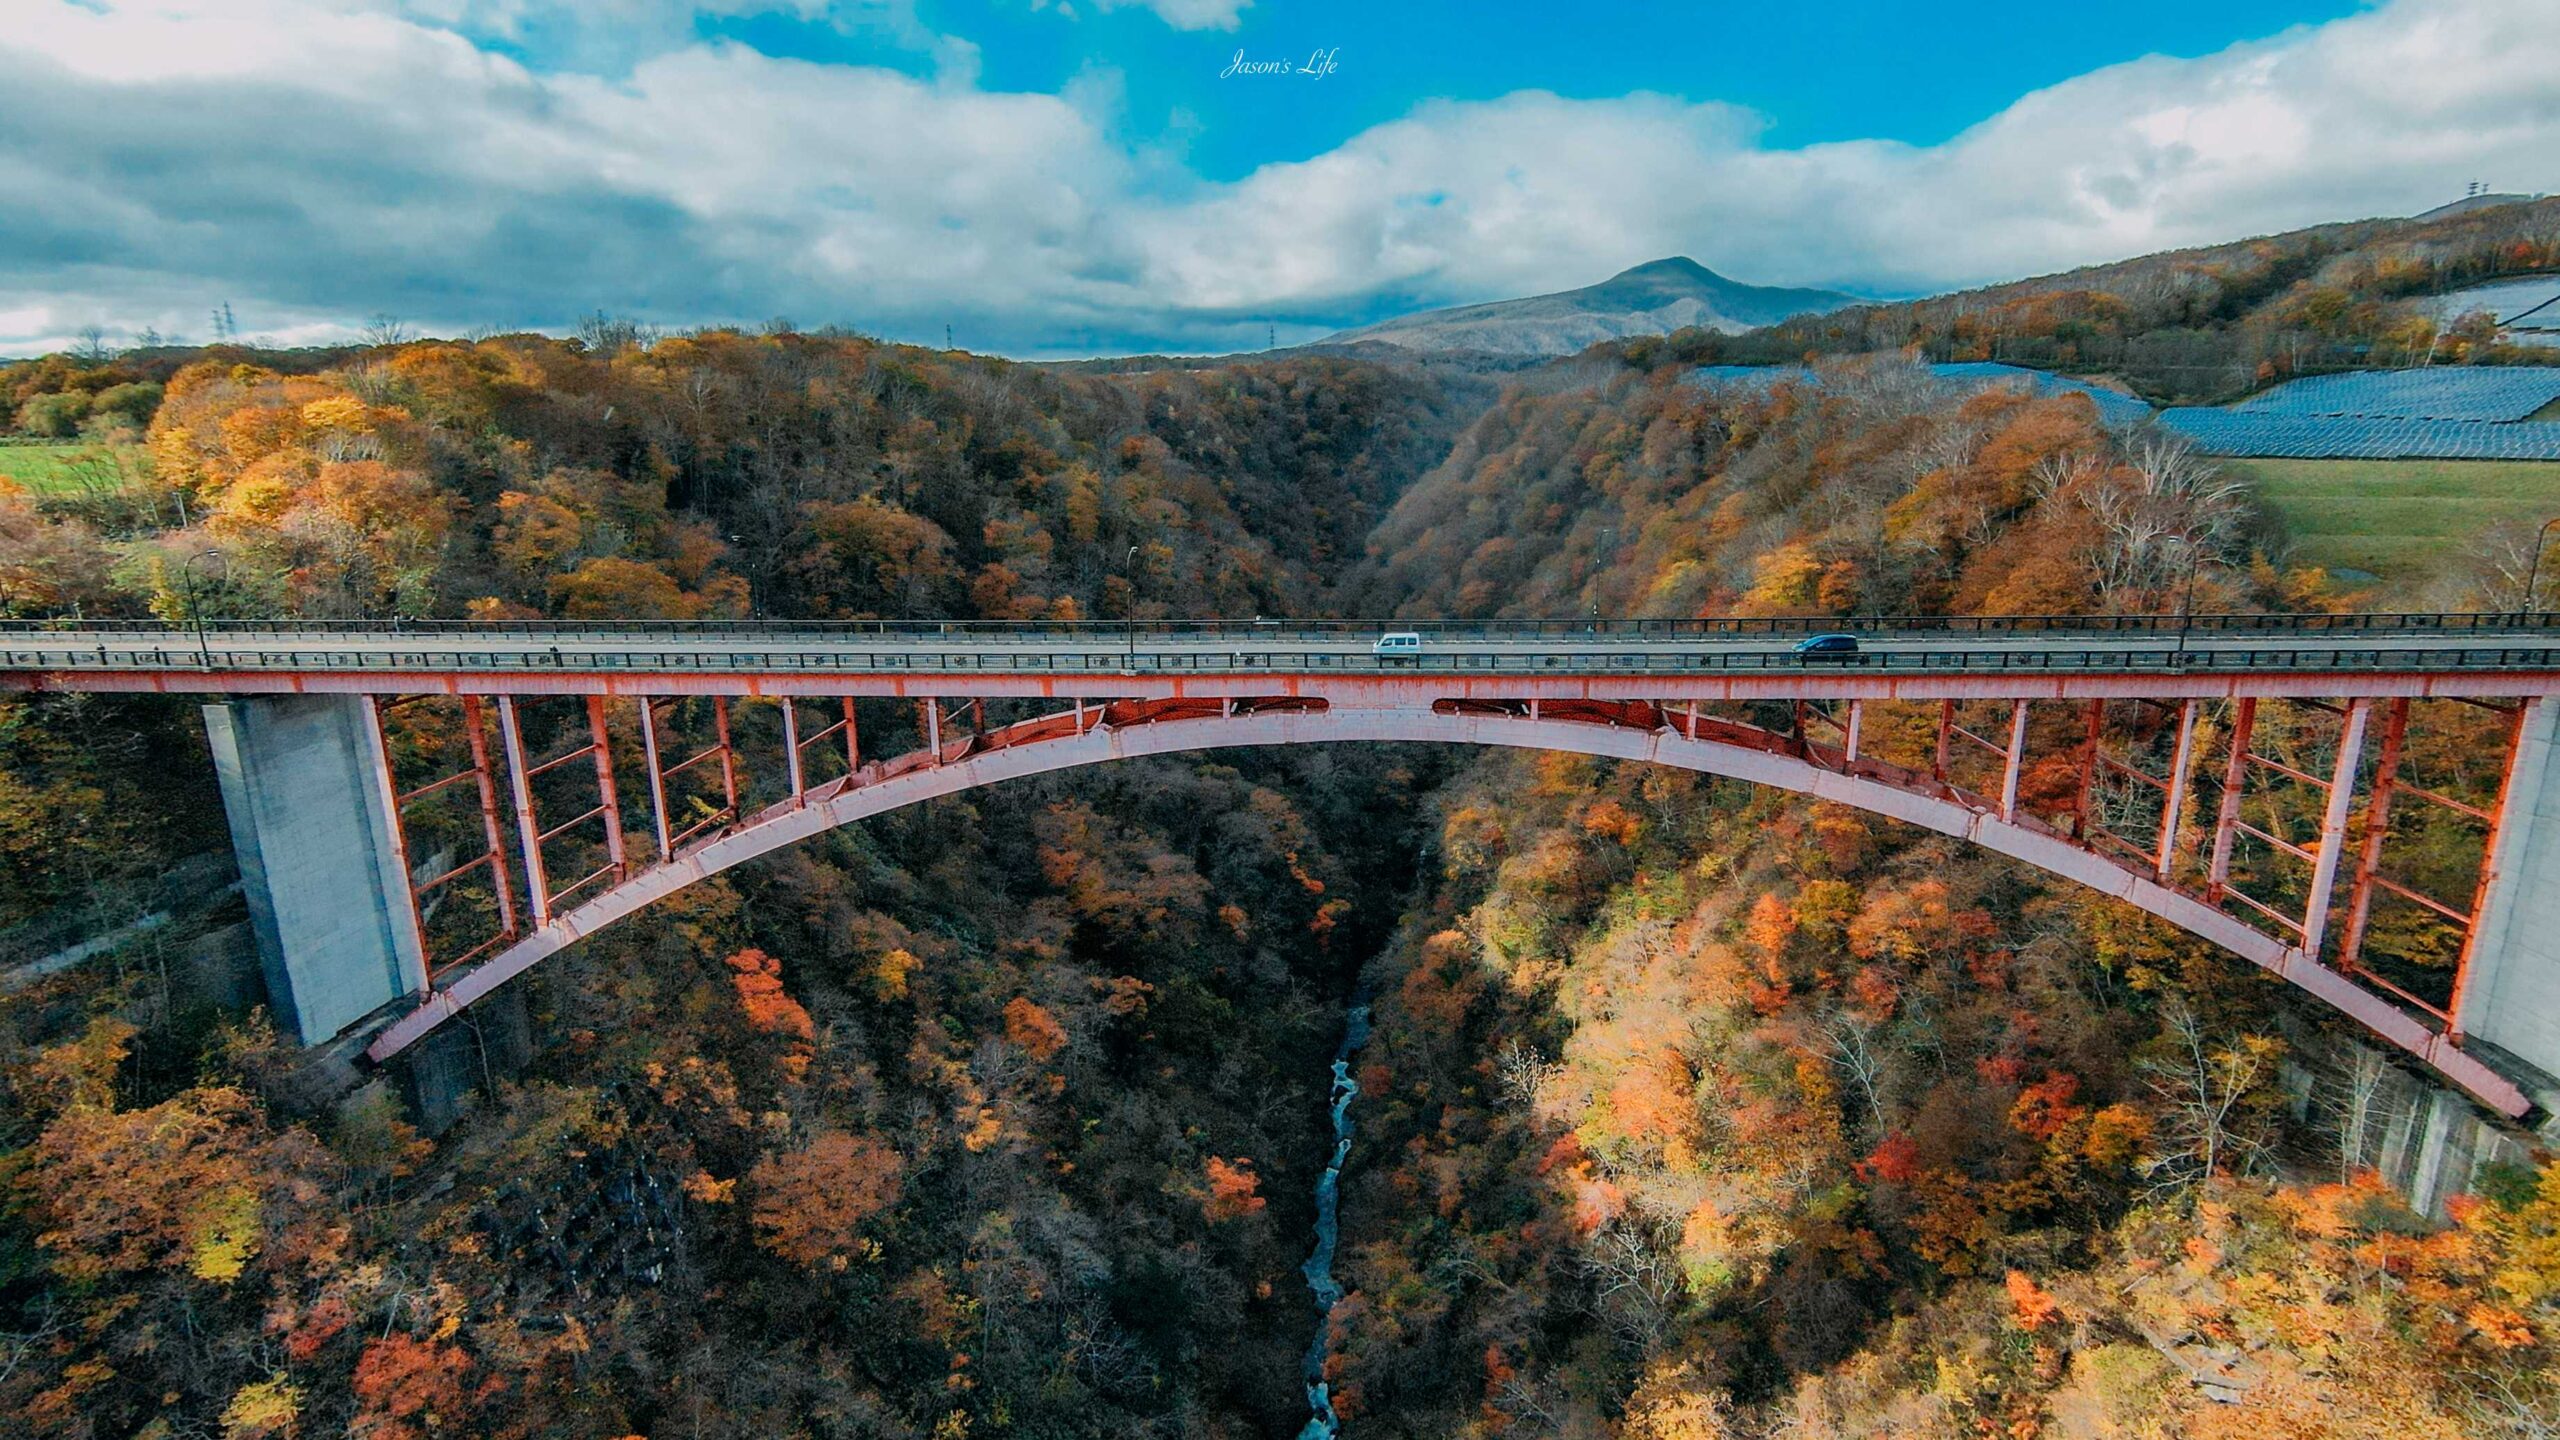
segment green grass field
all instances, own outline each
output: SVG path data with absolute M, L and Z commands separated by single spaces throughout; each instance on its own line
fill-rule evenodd
M 137 444 L 103 445 L 86 442 L 66 442 L 57 444 L 0 445 L 0 474 L 38 494 L 71 490 L 81 485 L 88 476 L 103 482 L 112 475 L 140 476 L 148 473 L 147 450 Z
M 2382 578 L 2386 592 L 2416 587 L 2454 567 L 2466 544 L 2503 520 L 2537 524 L 2560 513 L 2560 462 L 2373 460 L 2231 460 L 2222 462 L 2231 473 L 2250 480 L 2289 527 L 2301 561 L 2330 568 L 2366 571 Z

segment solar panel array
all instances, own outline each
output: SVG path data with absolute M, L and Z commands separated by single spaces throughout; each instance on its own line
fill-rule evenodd
M 2493 282 L 2438 297 L 2430 305 L 2438 324 L 2449 324 L 2467 314 L 2486 312 L 2503 325 L 2514 324 L 2545 332 L 2560 330 L 2560 276 L 2541 277 Z
M 2108 425 L 2133 427 L 2153 419 L 2212 455 L 2267 458 L 2560 460 L 2560 425 L 2527 418 L 2560 401 L 2560 367 L 2447 367 L 2345 373 L 2288 382 L 2227 408 L 2175 408 L 2157 412 L 2134 397 L 2049 373 L 1990 361 L 1929 366 L 1934 377 L 1958 386 L 2016 385 L 2047 395 L 2067 392 L 2088 395 Z M 1692 383 L 1770 389 L 1784 382 L 1820 385 L 1820 376 L 1801 366 L 1710 365 L 1694 369 Z
M 1781 382 L 1818 383 L 1810 370 L 1800 366 L 1781 366 L 1726 364 L 1696 366 L 1686 378 L 1693 384 L 1744 386 L 1764 390 L 1771 389 Z
M 2560 424 L 2270 413 L 2237 409 L 2175 408 L 2159 412 L 2158 423 L 2212 454 L 2265 458 L 2560 460 Z
M 2295 380 L 2236 403 L 2230 409 L 2240 413 L 2466 421 L 2521 421 L 2560 399 L 2560 367 L 2447 367 L 2355 372 Z
M 2038 370 L 1993 362 L 1931 364 L 1928 369 L 1936 379 L 1961 387 L 1979 388 L 2000 383 L 2031 390 L 2040 396 L 2067 393 L 2085 394 L 2097 405 L 2103 423 L 2122 426 L 2137 425 L 2151 418 L 2151 406 L 2132 396 Z M 1765 391 L 1785 382 L 1820 385 L 1819 376 L 1803 366 L 1707 365 L 1694 368 L 1688 378 L 1692 384 L 1743 386 Z
M 2152 417 L 2151 405 L 2128 394 L 2038 370 L 1995 362 L 1963 362 L 1931 365 L 1930 370 L 1938 378 L 1955 383 L 1981 385 L 2009 382 L 2023 383 L 2040 395 L 2075 393 L 2085 395 L 2095 403 L 2102 421 L 2110 425 L 2138 425 Z

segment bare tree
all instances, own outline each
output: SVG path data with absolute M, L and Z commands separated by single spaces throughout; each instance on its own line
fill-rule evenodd
M 2378 1096 L 2391 1068 L 2379 1051 L 2367 1046 L 2347 1042 L 2340 1047 L 2345 1057 L 2334 1082 L 2342 1178 L 2366 1167 L 2367 1140 L 2374 1122 Z
M 399 319 L 388 313 L 377 313 L 370 317 L 360 332 L 361 343 L 369 348 L 396 346 L 415 338 L 414 332 Z
M 1594 1308 L 1631 1345 L 1648 1349 L 1661 1340 L 1677 1307 L 1684 1284 L 1669 1238 L 1655 1226 L 1627 1218 L 1608 1223 L 1592 1236 L 1581 1255 L 1582 1266 L 1594 1283 Z
M 609 358 L 628 349 L 648 349 L 661 337 L 658 328 L 630 318 L 612 316 L 599 309 L 581 320 L 576 328 L 576 337 L 592 353 Z
M 2101 473 L 2104 467 L 2103 457 L 2087 450 L 2075 449 L 2043 457 L 2033 469 L 2034 493 L 2039 501 L 2049 499 Z
M 1515 1376 L 1506 1380 L 1491 1402 L 1493 1407 L 1509 1417 L 1516 1428 L 1523 1421 L 1536 1428 L 1527 1430 L 1514 1429 L 1510 1433 L 1530 1435 L 1556 1435 L 1564 1432 L 1569 1401 L 1553 1381 L 1528 1379 Z
M 1534 1048 L 1514 1038 L 1506 1042 L 1496 1061 L 1498 1077 L 1504 1099 L 1523 1111 L 1534 1111 L 1541 1091 L 1562 1070 L 1562 1066 L 1548 1061 Z
M 2476 602 L 2517 610 L 2537 608 L 2538 595 L 2527 594 L 2529 580 L 2536 591 L 2548 589 L 2533 572 L 2533 562 L 2542 536 L 2534 522 L 2509 520 L 2492 524 L 2475 536 L 2465 547 L 2461 568 L 2469 577 Z
M 1835 1010 L 1821 1024 L 1825 1055 L 1856 1087 L 1865 1103 L 1867 1118 L 1872 1125 L 1882 1113 L 1876 1085 L 1882 1070 L 1881 1059 L 1872 1043 L 1872 1027 L 1848 1010 Z
M 2240 502 L 2249 488 L 2199 451 L 2189 439 L 2173 432 L 2154 429 L 2144 432 L 2131 447 L 2130 462 L 2146 494 L 2160 498 L 2186 501 L 2193 509 L 2191 529 L 2200 530 L 2207 538 L 2221 538 L 2238 519 Z
M 2244 1035 L 2225 1041 L 2209 1036 L 2202 1021 L 2182 999 L 2164 1005 L 2164 1044 L 2159 1052 L 2142 1057 L 2136 1067 L 2163 1106 L 2154 1152 L 2141 1165 L 2155 1193 L 2176 1192 L 2221 1173 L 2250 1174 L 2262 1167 L 2270 1151 L 2263 1114 L 2266 1088 L 2276 1071 L 2280 1045 L 2267 1037 Z
M 1944 421 L 1933 429 L 1928 440 L 1913 452 L 1912 469 L 1914 478 L 1939 470 L 1959 470 L 1972 464 L 1986 439 L 1986 429 L 1981 423 L 1959 418 Z
M 2247 486 L 2232 478 L 2180 436 L 2152 430 L 2136 435 L 2119 464 L 2082 480 L 2072 491 L 2095 525 L 2095 554 L 2102 592 L 2111 597 L 2133 595 L 2164 603 L 2172 583 L 2209 559 L 2226 553 L 2240 532 L 2247 513 Z
M 2479 1427 L 2475 1433 L 2485 1436 L 2504 1436 L 2519 1440 L 2560 1440 L 2560 1390 L 2556 1390 L 2549 1369 L 2538 1371 L 2510 1360 L 2500 1361 L 2495 1368 L 2455 1372 L 2468 1392 L 2460 1406 L 2465 1415 Z

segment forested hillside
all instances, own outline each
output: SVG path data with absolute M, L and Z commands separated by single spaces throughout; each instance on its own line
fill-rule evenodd
M 36 1436 L 1291 1436 L 1303 1425 L 1308 1194 L 1326 1159 L 1325 1073 L 1350 1003 L 1370 1000 L 1329 1372 L 1348 1436 L 2543 1435 L 2560 1385 L 2560 1169 L 2515 1173 L 2444 1228 L 2414 1217 L 2288 1128 L 2279 1065 L 2326 1037 L 2240 962 L 2010 865 L 1866 816 L 1666 770 L 1575 759 L 1342 746 L 1146 761 L 1001 786 L 869 821 L 688 890 L 531 974 L 485 1017 L 482 1103 L 446 1134 L 423 1136 L 385 1083 L 329 1094 L 259 1016 L 209 999 L 162 937 L 0 992 L 0 1402 Z M 1892 359 L 1754 396 L 1685 387 L 1676 358 L 1587 384 L 1514 388 L 1484 413 L 1425 375 L 1330 359 L 1087 374 L 817 336 L 710 333 L 646 345 L 519 338 L 376 348 L 294 375 L 228 356 L 173 370 L 144 435 L 150 462 L 114 484 L 0 497 L 0 601 L 11 614 L 946 616 L 2151 611 L 2191 581 L 2197 609 L 2343 604 L 2324 578 L 2272 566 L 2246 499 L 2182 449 L 2108 435 L 2084 399 L 1948 394 Z M 0 923 L 57 910 L 223 840 L 188 706 L 47 698 L 0 701 Z M 2257 1372 L 2241 1404 L 2213 1405 L 2148 1337 L 2245 1341 Z M 2407 984 L 2443 975 L 2442 935 L 2411 919 L 2378 942 Z M 394 731 L 404 756 L 451 742 L 422 708 Z M 2262 743 L 2309 762 L 2320 734 L 2269 720 Z M 2481 784 L 2479 748 L 2452 744 L 2436 784 Z M 1878 750 L 1916 744 L 1922 721 L 1878 708 Z M 2110 738 L 2157 749 L 2160 727 L 2128 706 Z M 2033 773 L 2030 809 L 2068 806 L 2068 775 Z
M 685 899 L 580 954 L 532 995 L 535 1063 L 437 1144 L 422 1141 L 385 1087 L 317 1099 L 263 1020 L 211 1007 L 160 952 L 72 972 L 2 998 L 8 1195 L 0 1267 L 5 1403 L 40 1435 L 1255 1434 L 1295 1429 L 1307 1305 L 1295 1279 L 1323 1116 L 1322 1075 L 1354 968 L 1401 906 L 1415 792 L 1442 757 L 1372 752 L 1153 762 L 989 792 L 839 835 Z M 837 339 L 708 335 L 605 353 L 541 339 L 404 346 L 304 376 L 212 360 L 173 373 L 130 486 L 0 497 L 0 595 L 14 614 L 1104 617 L 1304 609 L 1456 423 L 1436 390 L 1365 366 L 1321 362 L 1100 380 Z M 191 705 L 45 697 L 0 708 L 10 826 L 5 914 L 20 919 L 223 841 Z M 431 714 L 401 712 L 395 749 L 448 742 Z M 913 743 L 895 725 L 874 725 L 867 746 Z
M 299 375 L 215 357 L 173 372 L 148 433 L 148 460 L 40 494 L 0 492 L 0 615 L 886 617 L 1085 618 L 1301 612 L 1323 595 L 1400 487 L 1444 453 L 1465 409 L 1424 378 L 1331 359 L 1104 379 L 836 338 L 712 333 L 638 348 L 520 338 L 379 348 L 346 367 Z M 98 818 L 68 850 L 37 824 L 12 831 L 18 868 L 0 903 L 0 922 L 88 882 L 87 863 L 158 864 L 123 756 L 60 743 L 78 725 L 0 726 L 38 790 L 0 802 L 86 810 Z M 42 363 L 6 373 L 24 384 L 90 384 L 119 372 Z M 111 729 L 137 727 L 136 712 L 109 706 Z M 96 709 L 90 702 L 57 697 L 36 708 Z M 167 736 L 140 725 L 134 744 L 161 745 Z
M 2367 1183 L 2273 1183 L 2275 1149 L 2321 1154 L 2322 1139 L 2286 1127 L 2280 1065 L 2325 1043 L 2270 982 L 2202 943 L 1965 847 L 1848 810 L 1657 770 L 1560 756 L 1483 759 L 1438 793 L 1434 887 L 1369 974 L 1380 1026 L 1361 1073 L 1374 1165 L 1347 1203 L 1353 1302 L 1335 1322 L 1340 1403 L 1358 1434 L 1721 1436 L 2540 1435 L 2553 1403 L 2551 1251 L 2560 1169 L 2527 1176 L 2439 1233 Z M 2332 604 L 2322 578 L 2267 566 L 2240 493 L 2176 446 L 2108 436 L 2084 399 L 1946 395 L 1898 361 L 1861 362 L 1765 397 L 1701 393 L 1667 369 L 1584 393 L 1506 399 L 1388 517 L 1361 579 L 1416 613 L 1622 614 L 2097 613 L 2164 609 L 2194 563 L 2199 609 Z M 2193 1333 L 2245 1344 L 2260 1380 L 2239 1406 L 2216 1404 L 2151 1343 Z M 1926 707 L 1869 706 L 1869 743 L 1925 767 Z M 2388 940 L 2408 976 L 2443 973 L 2445 936 L 2418 924 Z M 2067 761 L 2026 775 L 2024 805 L 2060 821 L 2074 786 Z M 2430 761 L 2459 790 L 2495 778 L 2461 761 L 2488 737 L 2459 729 Z M 2157 751 L 2159 715 L 2116 706 L 2109 742 Z M 2278 743 L 2306 757 L 2324 742 L 2297 720 Z M 2075 715 L 2037 718 L 2061 754 Z
M 2560 272 L 2560 198 L 2425 218 L 2340 223 L 2195 250 L 2171 252 L 1921 300 L 1853 307 L 1728 338 L 1699 331 L 1626 343 L 1623 352 L 1646 368 L 1666 357 L 1715 362 L 1796 363 L 1811 354 L 1888 353 L 1912 346 L 1936 361 L 2002 361 L 2073 373 L 2111 375 L 2157 403 L 2219 403 L 2278 380 L 2351 368 L 2494 361 L 2549 363 L 2548 351 L 2501 344 L 2486 317 L 2438 314 L 2433 298 L 2489 279 Z

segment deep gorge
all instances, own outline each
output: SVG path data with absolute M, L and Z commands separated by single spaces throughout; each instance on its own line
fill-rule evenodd
M 0 997 L 0 1072 L 12 1101 L 0 1229 L 1 1398 L 38 1435 L 98 1434 L 1168 1436 L 1371 1437 L 2037 1435 L 2059 1415 L 2172 1416 L 2188 1433 L 2451 1434 L 2533 1355 L 2541 1300 L 2497 1288 L 2550 1224 L 2533 1176 L 2444 1229 L 2337 1173 L 2196 1173 L 2195 1117 L 2265 1152 L 2321 1153 L 2277 1084 L 2281 1059 L 2325 1040 L 2230 958 L 2054 881 L 1870 816 L 1678 772 L 1572 757 L 1351 745 L 1158 758 L 1018 781 L 862 822 L 697 887 L 567 953 L 514 990 L 528 1052 L 449 1132 L 423 1135 L 389 1079 L 323 1095 L 256 1016 L 211 1001 L 167 950 L 112 958 Z M 1941 390 L 1890 358 L 1844 367 L 1818 393 L 1714 394 L 1626 347 L 1498 392 L 1482 378 L 1318 356 L 1175 368 L 1026 366 L 835 336 L 709 332 L 601 352 L 531 336 L 174 370 L 150 433 L 159 495 L 0 496 L 0 592 L 18 612 L 553 616 L 1116 618 L 1245 615 L 2071 613 L 2156 609 L 2183 583 L 2203 609 L 2333 604 L 2326 580 L 2278 566 L 2265 516 L 2162 480 L 2080 400 Z M 218 812 L 152 809 L 145 757 L 202 744 L 183 705 L 38 696 L 0 700 L 0 800 L 42 841 L 0 845 L 13 921 L 222 846 Z M 2264 1391 L 2223 1415 L 2145 1337 L 2167 1317 L 2259 1335 L 2317 1323 L 2322 1360 L 2270 1340 Z M 2111 550 L 2089 515 L 2138 505 L 2206 557 Z M 410 706 L 392 737 L 410 755 L 458 743 L 440 710 Z M 1909 743 L 1919 723 L 1879 706 L 1875 744 Z M 2414 929 L 2388 937 L 2417 966 L 2435 943 Z M 865 746 L 913 744 L 890 713 Z

